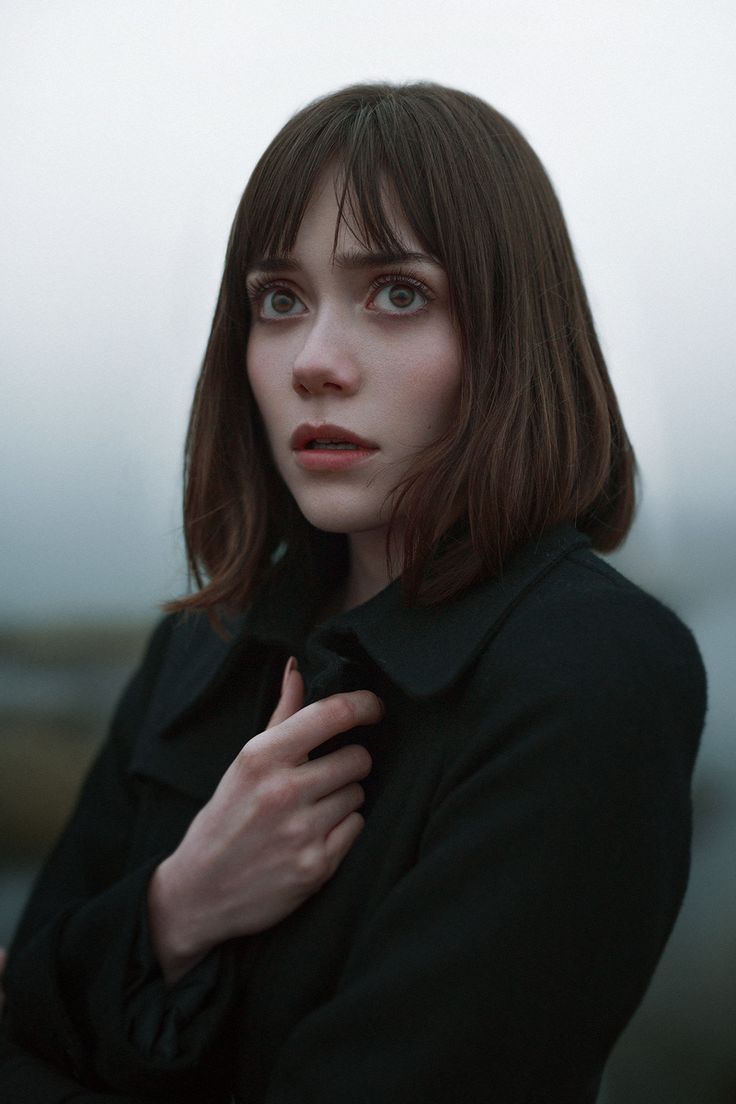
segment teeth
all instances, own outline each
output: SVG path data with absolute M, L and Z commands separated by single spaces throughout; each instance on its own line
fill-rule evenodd
M 327 448 L 349 450 L 357 450 L 358 446 L 353 443 L 342 441 L 328 439 L 312 440 L 307 447 L 312 448 Z

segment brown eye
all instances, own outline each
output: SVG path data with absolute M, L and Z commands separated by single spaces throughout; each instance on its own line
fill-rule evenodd
M 267 321 L 282 318 L 290 318 L 304 313 L 306 309 L 297 295 L 286 287 L 273 285 L 255 289 L 250 294 L 251 301 L 260 318 Z
M 373 305 L 380 312 L 390 315 L 415 315 L 426 309 L 431 297 L 424 285 L 417 281 L 408 277 L 396 275 L 382 278 L 376 282 L 378 289 L 373 299 Z
M 278 313 L 287 313 L 290 309 L 295 301 L 295 296 L 285 291 L 277 291 L 272 293 L 270 301 L 273 309 Z
M 398 308 L 404 308 L 412 305 L 414 298 L 416 294 L 415 290 L 404 285 L 394 285 L 389 289 L 388 296 L 391 303 Z

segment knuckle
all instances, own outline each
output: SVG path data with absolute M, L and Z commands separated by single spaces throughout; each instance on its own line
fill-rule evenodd
M 240 750 L 236 757 L 234 762 L 238 772 L 248 778 L 254 778 L 258 776 L 262 773 L 265 763 L 262 747 L 255 742 L 257 738 L 253 738 Z
M 307 817 L 304 813 L 297 813 L 287 819 L 282 826 L 282 835 L 289 844 L 298 847 L 302 846 L 309 840 L 309 825 Z
M 324 848 L 315 844 L 302 849 L 299 853 L 296 864 L 297 877 L 302 885 L 312 885 L 317 884 L 325 880 L 329 873 L 328 862 Z
M 269 813 L 278 813 L 286 810 L 294 804 L 298 794 L 298 787 L 295 781 L 287 776 L 281 774 L 274 776 L 272 775 L 259 786 L 256 797 L 257 804 L 262 811 Z
M 234 765 L 238 772 L 245 774 L 250 773 L 254 765 L 255 757 L 250 743 L 244 746 L 238 753 L 234 761 Z

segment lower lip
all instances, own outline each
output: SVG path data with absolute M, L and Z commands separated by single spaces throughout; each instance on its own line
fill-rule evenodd
M 340 471 L 364 463 L 379 450 L 374 448 L 359 448 L 354 450 L 322 449 L 302 449 L 294 450 L 294 455 L 298 464 L 306 470 L 315 471 Z

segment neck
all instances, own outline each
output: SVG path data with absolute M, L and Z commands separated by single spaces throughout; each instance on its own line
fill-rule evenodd
M 400 574 L 400 553 L 396 536 L 392 540 L 390 570 L 387 566 L 385 553 L 386 529 L 349 534 L 349 568 L 346 577 L 329 596 L 321 615 L 321 619 L 342 613 L 364 603 L 384 589 L 390 582 Z

